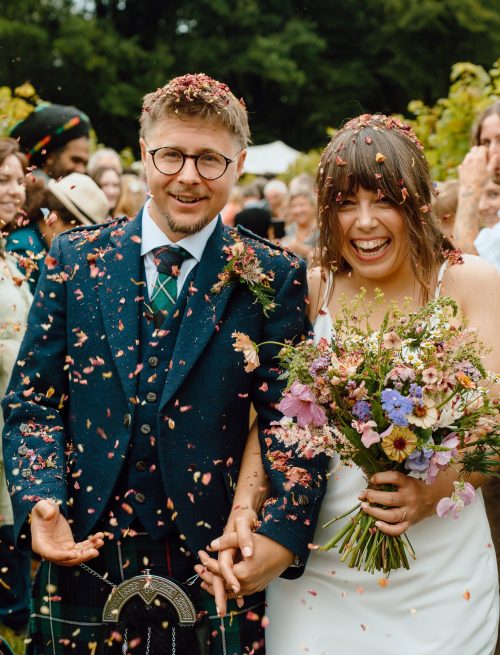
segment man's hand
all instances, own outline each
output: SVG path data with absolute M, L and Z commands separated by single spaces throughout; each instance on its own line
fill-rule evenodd
M 40 500 L 34 507 L 31 513 L 31 525 L 32 549 L 44 559 L 65 566 L 75 566 L 99 556 L 99 550 L 104 544 L 104 534 L 100 532 L 90 536 L 82 542 L 75 543 L 71 529 L 66 519 L 61 513 L 59 507 L 55 502 L 48 500 Z
M 469 192 L 480 193 L 488 179 L 490 174 L 488 167 L 489 166 L 488 157 L 488 149 L 484 146 L 473 146 L 458 168 L 460 187 L 460 191 L 467 189 Z
M 239 594 L 235 593 L 231 585 L 224 580 L 219 562 L 203 551 L 198 552 L 202 565 L 198 565 L 194 568 L 203 580 L 202 588 L 214 595 L 220 617 L 225 614 L 226 606 L 226 597 L 231 598 L 253 594 L 264 589 L 269 583 L 293 563 L 294 556 L 292 552 L 280 544 L 269 538 L 259 534 L 252 534 L 253 554 L 234 564 L 233 571 L 239 585 Z M 238 538 L 235 536 L 235 544 Z

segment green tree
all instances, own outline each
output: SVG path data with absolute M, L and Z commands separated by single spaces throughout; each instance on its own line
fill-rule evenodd
M 487 68 L 498 55 L 500 47 L 500 17 L 495 0 L 335 0 L 186 0 L 78 0 L 0 0 L 0 82 L 14 88 L 29 79 L 45 99 L 80 106 L 92 119 L 100 141 L 120 149 L 128 144 L 137 147 L 137 119 L 142 95 L 177 74 L 202 71 L 226 82 L 248 103 L 255 143 L 279 138 L 304 151 L 326 144 L 326 126 L 338 126 L 344 119 L 365 111 L 404 112 L 411 98 L 419 98 L 428 106 L 447 94 L 449 69 L 455 61 L 470 61 Z
M 407 109 L 417 117 L 413 122 L 417 134 L 424 145 L 427 158 L 430 164 L 434 180 L 444 180 L 457 175 L 457 169 L 471 145 L 470 136 L 473 123 L 478 114 L 500 97 L 500 60 L 499 58 L 489 72 L 480 66 L 469 63 L 458 63 L 453 66 L 450 78 L 451 82 L 447 96 L 439 99 L 430 107 L 420 100 L 411 101 Z

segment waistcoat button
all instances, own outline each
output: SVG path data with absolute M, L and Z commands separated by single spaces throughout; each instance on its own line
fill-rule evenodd
M 153 392 L 148 392 L 146 396 L 146 400 L 149 402 L 155 402 L 157 398 L 157 394 Z
M 309 504 L 309 500 L 307 495 L 299 495 L 298 497 L 298 501 L 299 505 L 304 506 L 308 505 Z
M 140 429 L 143 434 L 149 434 L 151 431 L 151 426 L 148 424 L 145 424 L 141 425 Z
M 135 494 L 135 501 L 140 504 L 142 504 L 144 503 L 146 499 L 144 494 L 141 492 L 139 492 Z
M 148 364 L 152 367 L 157 367 L 159 363 L 159 358 L 155 356 L 152 356 L 148 358 Z
M 123 422 L 124 426 L 128 427 L 129 426 L 131 425 L 132 418 L 131 414 L 128 413 L 124 415 Z
M 135 465 L 137 470 L 141 472 L 145 471 L 146 470 L 148 466 L 146 462 L 143 460 L 138 460 Z

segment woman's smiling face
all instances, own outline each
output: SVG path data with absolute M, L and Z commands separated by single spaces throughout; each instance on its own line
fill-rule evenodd
M 25 175 L 20 161 L 15 155 L 11 154 L 6 157 L 0 167 L 0 230 L 13 221 L 19 212 L 26 198 L 25 181 Z
M 346 197 L 338 207 L 338 218 L 344 237 L 342 255 L 351 267 L 354 274 L 374 280 L 383 279 L 398 272 L 409 265 L 409 256 L 408 237 L 403 215 L 398 206 L 382 197 L 378 198 L 378 192 L 359 187 L 356 192 Z

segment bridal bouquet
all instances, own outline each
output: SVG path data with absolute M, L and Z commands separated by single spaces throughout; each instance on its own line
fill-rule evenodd
M 308 339 L 295 346 L 282 344 L 278 355 L 287 385 L 279 406 L 284 418 L 271 429 L 283 446 L 283 450 L 268 452 L 269 461 L 295 483 L 309 484 L 305 470 L 287 465 L 292 453 L 308 459 L 324 452 L 329 456 L 336 454 L 343 463 L 360 467 L 368 480 L 377 471 L 395 470 L 420 478 L 431 485 L 439 472 L 452 465 L 460 474 L 453 495 L 437 504 L 437 515 L 458 517 L 461 510 L 474 499 L 474 487 L 462 479 L 470 472 L 494 473 L 500 448 L 498 405 L 489 388 L 499 378 L 485 370 L 482 361 L 485 351 L 476 331 L 458 319 L 457 305 L 448 297 L 439 298 L 414 311 L 402 311 L 394 304 L 389 307 L 379 331 L 370 328 L 370 318 L 383 297 L 381 293 L 370 304 L 363 289 L 352 303 L 344 302 L 334 326 L 334 338 L 331 343 L 322 338 L 317 345 Z M 342 560 L 352 567 L 371 572 L 409 568 L 409 556 L 416 558 L 407 536 L 392 537 L 376 529 L 375 519 L 361 510 L 359 504 L 343 515 L 332 519 L 327 525 L 350 514 L 352 519 L 321 549 L 339 548 Z M 235 333 L 235 349 L 244 353 L 248 371 L 258 366 L 258 346 L 241 333 Z

